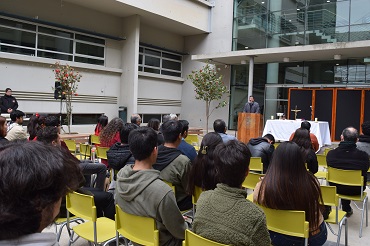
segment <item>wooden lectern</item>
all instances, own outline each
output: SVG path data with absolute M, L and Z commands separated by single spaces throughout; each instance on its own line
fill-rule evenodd
M 263 128 L 263 118 L 261 114 L 257 113 L 249 113 L 239 112 L 238 115 L 238 130 L 237 137 L 239 141 L 246 143 L 248 143 L 251 138 L 255 138 L 260 137 L 262 136 Z

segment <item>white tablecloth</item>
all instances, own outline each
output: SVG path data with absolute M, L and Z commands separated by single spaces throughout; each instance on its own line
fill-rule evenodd
M 296 129 L 300 127 L 302 121 L 288 120 L 267 120 L 263 132 L 263 136 L 269 133 L 273 135 L 276 141 L 288 141 L 291 135 Z M 325 145 L 331 145 L 330 132 L 328 122 L 322 121 L 315 122 L 310 120 L 311 126 L 310 132 L 314 134 L 317 137 L 320 148 Z

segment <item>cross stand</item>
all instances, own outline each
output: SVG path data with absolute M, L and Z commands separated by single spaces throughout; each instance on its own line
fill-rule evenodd
M 301 111 L 302 110 L 297 109 L 297 105 L 296 104 L 295 109 L 290 110 L 293 112 L 295 112 L 295 121 L 297 118 L 297 113 Z

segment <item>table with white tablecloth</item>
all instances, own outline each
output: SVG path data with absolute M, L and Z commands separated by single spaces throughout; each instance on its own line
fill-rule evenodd
M 263 136 L 268 133 L 273 135 L 276 141 L 288 141 L 291 135 L 296 129 L 300 128 L 302 121 L 294 120 L 267 120 L 263 132 Z M 311 125 L 310 133 L 311 132 L 317 137 L 320 148 L 326 145 L 331 145 L 330 131 L 328 122 L 322 121 L 314 122 L 316 121 L 309 121 Z

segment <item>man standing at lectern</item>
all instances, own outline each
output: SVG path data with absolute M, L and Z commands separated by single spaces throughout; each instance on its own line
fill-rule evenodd
M 259 113 L 260 111 L 259 105 L 258 103 L 254 101 L 254 99 L 253 95 L 250 95 L 249 98 L 249 102 L 245 104 L 243 112 L 250 113 Z

